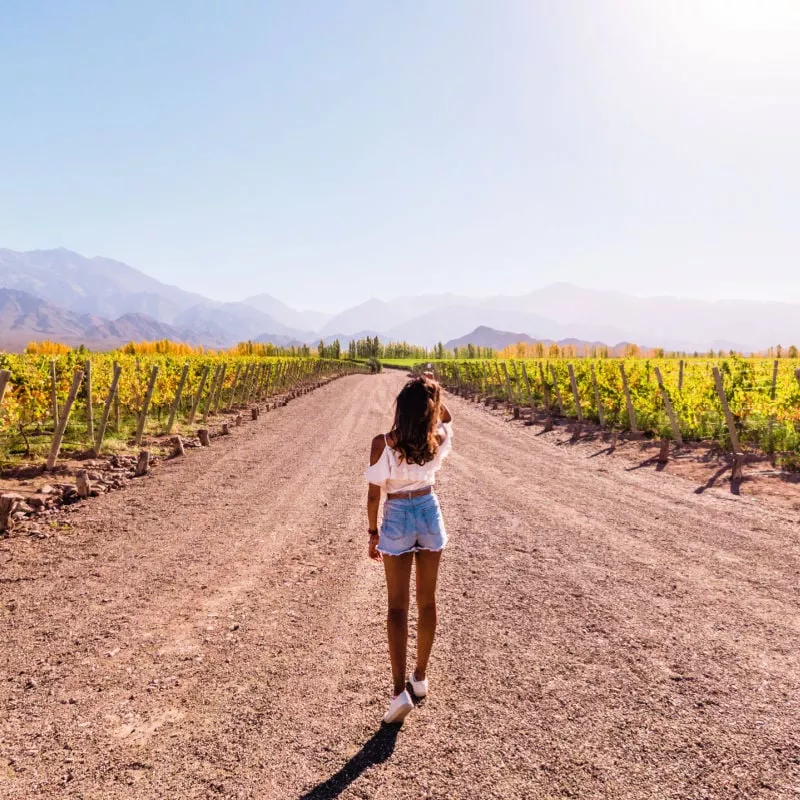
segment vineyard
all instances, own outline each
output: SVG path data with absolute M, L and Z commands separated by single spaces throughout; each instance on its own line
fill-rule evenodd
M 122 353 L 89 354 L 72 351 L 56 356 L 0 354 L 0 457 L 7 461 L 47 458 L 51 467 L 59 450 L 97 453 L 139 445 L 146 436 L 180 433 L 192 426 L 205 425 L 210 417 L 267 400 L 273 396 L 298 391 L 332 377 L 365 370 L 361 365 L 329 359 L 265 357 L 254 355 L 183 355 L 160 354 L 134 355 Z
M 500 361 L 452 360 L 432 362 L 439 379 L 448 387 L 476 397 L 508 402 L 517 406 L 543 410 L 545 414 L 596 423 L 610 430 L 633 431 L 675 441 L 711 441 L 736 452 L 746 445 L 776 455 L 789 467 L 800 464 L 800 361 L 791 359 L 760 359 L 733 357 L 724 359 L 636 359 L 514 360 Z

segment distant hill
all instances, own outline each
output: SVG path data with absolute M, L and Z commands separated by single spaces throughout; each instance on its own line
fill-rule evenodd
M 246 298 L 243 303 L 256 309 L 270 317 L 286 327 L 301 330 L 316 332 L 321 330 L 334 315 L 313 311 L 297 311 L 269 294 L 261 294 L 252 297 Z
M 260 343 L 267 343 L 275 345 L 277 347 L 299 347 L 306 343 L 290 336 L 278 334 L 263 334 L 254 338 L 253 341 Z
M 71 344 L 73 336 L 93 337 L 94 342 L 111 342 L 126 331 L 131 331 L 131 338 L 168 338 L 167 331 L 175 338 L 180 331 L 181 340 L 213 347 L 231 346 L 240 341 L 265 336 L 281 336 L 291 340 L 307 341 L 316 338 L 313 329 L 300 329 L 274 318 L 263 310 L 268 305 L 267 294 L 251 299 L 251 303 L 220 303 L 164 283 L 121 262 L 105 258 L 89 258 L 65 249 L 18 252 L 0 248 L 0 286 L 35 296 L 59 309 L 50 313 L 51 324 L 45 326 L 46 334 L 35 327 L 30 328 L 31 339 L 51 337 Z M 99 327 L 84 331 L 76 321 L 83 314 L 101 319 Z M 276 300 L 270 306 L 279 309 L 286 320 L 296 313 L 301 320 L 303 315 Z
M 452 350 L 456 347 L 465 347 L 470 344 L 481 347 L 489 347 L 500 350 L 521 342 L 530 344 L 541 343 L 546 347 L 555 343 L 561 347 L 568 346 L 573 346 L 578 354 L 588 353 L 594 348 L 608 348 L 611 355 L 623 355 L 629 343 L 625 342 L 611 345 L 598 341 L 588 341 L 572 338 L 564 338 L 559 340 L 547 339 L 538 339 L 527 334 L 502 331 L 485 326 L 479 326 L 472 332 L 456 339 L 452 339 L 445 343 L 445 347 Z
M 92 349 L 107 349 L 120 346 L 130 341 L 158 340 L 167 339 L 195 344 L 202 342 L 211 346 L 223 346 L 223 342 L 216 340 L 212 331 L 181 328 L 162 323 L 146 315 L 137 313 L 125 314 L 115 320 L 109 320 L 94 314 L 81 314 L 65 309 L 25 292 L 8 289 L 0 289 L 0 350 L 21 351 L 31 341 L 49 339 L 73 346 L 85 345 Z
M 129 313 L 144 313 L 158 321 L 172 324 L 179 313 L 205 299 L 201 296 L 163 283 L 121 262 L 106 258 L 89 258 L 62 248 L 54 250 L 19 252 L 0 249 L 0 287 L 15 289 L 35 295 L 79 314 L 94 314 L 111 320 Z
M 513 333 L 494 329 L 487 326 L 479 326 L 470 333 L 455 339 L 451 339 L 445 343 L 445 347 L 452 350 L 456 347 L 465 347 L 470 344 L 482 347 L 489 347 L 499 350 L 518 342 L 533 343 L 537 340 L 524 333 Z
M 294 329 L 276 320 L 272 317 L 248 304 L 239 302 L 227 303 L 215 303 L 205 302 L 191 307 L 177 316 L 175 324 L 182 327 L 194 328 L 198 326 L 210 324 L 226 332 L 228 340 L 232 343 L 249 340 L 267 335 L 288 337 L 303 342 L 314 337 L 314 331 Z

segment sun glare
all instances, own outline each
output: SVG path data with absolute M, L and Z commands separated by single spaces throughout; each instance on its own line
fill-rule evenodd
M 796 62 L 800 59 L 797 43 L 800 35 L 800 3 L 778 0 L 759 2 L 755 0 L 703 0 L 699 2 L 662 3 L 659 11 L 670 35 L 689 49 L 702 52 L 706 57 L 727 62 L 782 61 L 789 59 Z

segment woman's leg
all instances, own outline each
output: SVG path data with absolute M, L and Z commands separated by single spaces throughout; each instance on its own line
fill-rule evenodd
M 416 595 L 418 610 L 417 659 L 415 673 L 416 679 L 421 681 L 425 679 L 429 659 L 435 635 L 437 620 L 436 597 L 436 589 L 439 567 L 442 551 L 437 552 L 421 550 L 416 553 Z
M 409 591 L 411 569 L 414 553 L 408 553 L 398 556 L 382 555 L 386 576 L 388 600 L 387 629 L 393 680 L 393 691 L 395 695 L 404 691 L 406 684 L 406 668 L 408 625 Z

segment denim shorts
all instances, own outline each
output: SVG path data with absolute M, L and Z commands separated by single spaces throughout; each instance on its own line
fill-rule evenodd
M 399 555 L 420 550 L 441 551 L 447 543 L 447 536 L 438 499 L 432 491 L 430 494 L 411 498 L 390 499 L 385 502 L 377 550 L 387 555 Z

